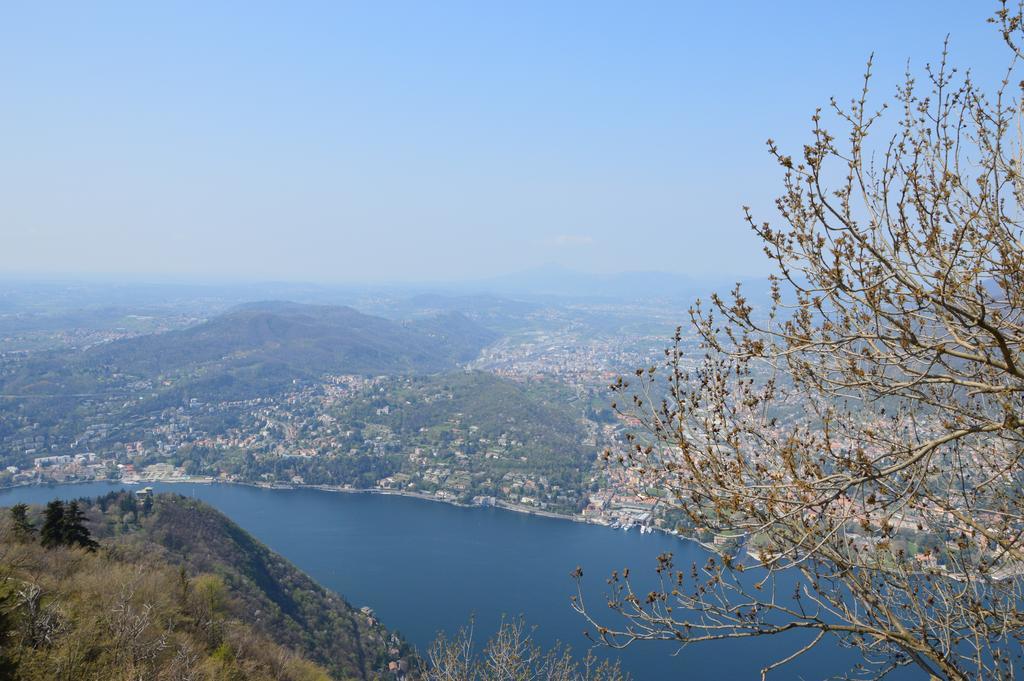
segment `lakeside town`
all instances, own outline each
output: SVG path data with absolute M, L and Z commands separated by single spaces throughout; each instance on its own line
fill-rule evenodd
M 653 503 L 630 492 L 630 481 L 600 463 L 600 451 L 621 445 L 624 424 L 609 410 L 607 384 L 621 373 L 654 360 L 665 342 L 665 335 L 651 332 L 628 335 L 609 333 L 596 336 L 560 312 L 541 316 L 549 328 L 498 338 L 456 372 L 429 378 L 351 374 L 325 375 L 320 380 L 296 379 L 280 390 L 268 390 L 256 396 L 206 395 L 169 401 L 160 396 L 203 376 L 204 369 L 167 373 L 155 378 L 116 373 L 104 376 L 103 390 L 91 391 L 50 409 L 66 412 L 48 427 L 44 402 L 9 398 L 0 430 L 0 486 L 37 485 L 103 480 L 135 485 L 156 482 L 219 482 L 401 494 L 465 505 L 490 506 L 580 520 L 615 527 L 657 528 L 666 524 Z M 24 334 L 8 333 L 0 356 L 0 375 L 14 376 L 34 354 L 25 350 Z M 93 348 L 133 336 L 133 331 L 117 327 L 105 337 L 97 331 L 71 336 Z M 65 330 L 48 342 L 35 330 L 30 336 L 33 343 L 62 349 L 68 343 Z
M 102 458 L 91 452 L 72 455 L 53 455 L 33 458 L 31 467 L 24 469 L 9 465 L 3 472 L 6 487 L 101 482 L 138 486 L 143 493 L 154 483 L 229 484 L 243 484 L 269 489 L 289 489 L 306 488 L 334 492 L 391 494 L 466 506 L 491 507 L 624 529 L 636 528 L 643 532 L 667 528 L 665 519 L 657 515 L 657 505 L 649 499 L 634 493 L 639 483 L 630 471 L 600 471 L 597 463 L 590 479 L 610 481 L 597 490 L 586 495 L 586 503 L 578 514 L 550 510 L 547 503 L 521 492 L 535 492 L 545 483 L 542 475 L 538 483 L 529 475 L 512 475 L 499 495 L 477 495 L 467 498 L 453 489 L 443 488 L 430 492 L 402 486 L 410 477 L 402 474 L 382 478 L 373 487 L 357 487 L 351 484 L 334 485 L 306 484 L 300 477 L 286 481 L 253 481 L 236 474 L 223 473 L 215 476 L 189 474 L 185 467 L 166 463 L 154 463 L 143 465 L 119 462 L 116 458 Z M 426 475 L 438 475 L 435 468 Z
M 105 377 L 107 391 L 80 395 L 55 427 L 46 427 L 29 400 L 11 400 L 19 408 L 6 411 L 0 437 L 0 485 L 11 486 L 103 481 L 142 486 L 156 482 L 231 483 L 273 488 L 312 488 L 330 491 L 397 494 L 466 506 L 494 507 L 620 528 L 679 533 L 719 547 L 740 544 L 741 537 L 718 535 L 696 526 L 680 513 L 668 511 L 646 494 L 636 471 L 604 464 L 600 452 L 623 452 L 626 432 L 636 424 L 609 409 L 608 384 L 621 374 L 657 361 L 665 340 L 659 333 L 595 334 L 572 323 L 499 337 L 456 371 L 427 377 L 350 374 L 328 374 L 318 380 L 294 379 L 281 389 L 262 391 L 258 396 L 218 395 L 167 400 L 161 396 L 203 375 L 204 369 L 163 374 L 155 379 L 115 373 Z M 922 519 L 907 514 L 891 520 L 900 535 L 897 540 L 924 565 L 937 566 L 935 546 L 954 540 L 915 531 Z M 13 374 L 27 360 L 25 351 L 0 352 L 0 373 Z M 684 365 L 693 366 L 697 340 L 683 337 Z M 864 510 L 860 501 L 844 499 L 840 512 L 853 518 Z M 126 337 L 125 329 L 116 329 L 101 345 Z M 852 541 L 869 541 L 853 532 Z M 748 542 L 756 552 L 757 537 Z
M 397 495 L 462 506 L 491 507 L 517 512 L 576 521 L 625 530 L 635 529 L 641 532 L 665 531 L 720 549 L 740 546 L 737 536 L 719 535 L 683 524 L 678 516 L 670 516 L 650 497 L 638 492 L 644 488 L 636 470 L 611 467 L 596 460 L 586 478 L 590 485 L 577 512 L 547 502 L 551 499 L 544 476 L 512 474 L 494 494 L 466 494 L 462 476 L 452 476 L 446 468 L 435 465 L 424 470 L 424 478 L 435 482 L 435 489 L 424 489 L 411 482 L 414 476 L 399 473 L 381 478 L 371 485 L 308 483 L 298 475 L 286 480 L 251 479 L 236 473 L 221 472 L 216 475 L 191 474 L 187 466 L 161 462 L 137 465 L 87 452 L 78 454 L 35 457 L 28 468 L 7 467 L 3 474 L 5 486 L 47 485 L 104 481 L 137 487 L 139 494 L 146 495 L 154 483 L 237 484 L 270 489 L 315 489 L 327 492 Z M 925 519 L 910 511 L 905 511 L 898 517 L 890 518 L 898 537 L 894 540 L 914 555 L 921 568 L 945 569 L 934 549 L 940 542 L 954 548 L 956 541 L 914 531 Z M 622 425 L 605 424 L 601 429 L 603 440 L 621 448 Z M 864 504 L 847 499 L 839 505 L 845 515 L 855 519 L 863 513 Z M 850 541 L 862 543 L 873 541 L 869 535 L 850 532 Z M 745 546 L 757 558 L 757 542 L 755 538 Z

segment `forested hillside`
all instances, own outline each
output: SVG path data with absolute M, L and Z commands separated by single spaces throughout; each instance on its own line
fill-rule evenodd
M 84 355 L 89 364 L 107 366 L 135 375 L 151 377 L 216 362 L 230 368 L 279 363 L 301 377 L 317 377 L 325 373 L 380 374 L 441 371 L 474 357 L 479 348 L 494 338 L 492 334 L 458 313 L 411 322 L 398 322 L 360 313 L 352 308 L 336 306 L 316 306 L 282 302 L 269 302 L 244 305 L 199 325 L 176 331 L 132 338 L 96 347 Z
M 186 328 L 102 343 L 85 350 L 63 349 L 36 352 L 27 357 L 0 357 L 0 394 L 11 400 L 0 414 L 0 439 L 29 423 L 38 424 L 53 436 L 50 443 L 64 445 L 91 420 L 117 425 L 195 400 L 210 404 L 272 397 L 296 385 L 319 381 L 326 375 L 347 374 L 363 376 L 425 374 L 451 370 L 476 357 L 482 347 L 494 340 L 497 335 L 455 311 L 401 322 L 363 314 L 347 307 L 272 302 L 247 304 L 202 323 Z
M 417 678 L 418 662 L 406 644 L 372 618 L 323 588 L 211 507 L 170 494 L 141 500 L 130 492 L 116 492 L 93 501 L 80 501 L 85 524 L 99 544 L 95 550 L 76 545 L 74 541 L 46 540 L 53 532 L 41 508 L 29 508 L 20 524 L 5 509 L 0 530 L 0 624 L 6 636 L 0 652 L 0 678 L 35 680 L 190 679 L 283 679 L 292 681 Z M 35 528 L 44 527 L 43 542 L 37 539 Z
M 198 325 L 162 333 L 143 335 L 101 344 L 81 352 L 65 351 L 41 354 L 0 377 L 5 394 L 51 395 L 92 394 L 99 396 L 117 393 L 136 399 L 170 395 L 170 400 L 199 396 L 205 400 L 258 397 L 290 385 L 294 380 L 315 380 L 326 374 L 378 375 L 383 374 L 430 373 L 451 369 L 472 358 L 496 335 L 457 312 L 403 322 L 366 315 L 348 307 L 303 305 L 283 302 L 246 304 Z
M 285 482 L 300 479 L 306 484 L 347 485 L 363 488 L 386 486 L 407 491 L 438 493 L 467 502 L 480 495 L 518 502 L 524 495 L 552 510 L 577 512 L 598 449 L 595 445 L 596 425 L 585 418 L 588 405 L 566 386 L 545 381 L 517 381 L 487 373 L 466 371 L 425 377 L 397 377 L 375 381 L 336 400 L 313 394 L 287 410 L 264 408 L 257 421 L 249 417 L 233 426 L 241 432 L 253 432 L 262 423 L 273 422 L 276 429 L 266 438 L 251 438 L 244 448 L 189 447 L 178 449 L 171 461 L 194 475 L 231 475 L 243 480 Z M 295 456 L 301 451 L 312 455 Z

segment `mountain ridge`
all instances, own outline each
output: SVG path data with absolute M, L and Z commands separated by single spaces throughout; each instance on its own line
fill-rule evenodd
M 123 371 L 151 376 L 177 369 L 182 365 L 226 361 L 242 365 L 263 360 L 283 362 L 305 378 L 327 373 L 381 374 L 414 372 L 430 373 L 454 367 L 460 361 L 467 361 L 496 336 L 457 312 L 448 313 L 442 318 L 400 322 L 365 314 L 347 306 L 309 305 L 284 301 L 268 301 L 241 305 L 202 323 L 182 329 L 121 340 L 90 349 L 83 355 L 90 361 L 112 365 Z M 459 326 L 458 332 L 442 336 L 437 333 L 445 321 Z
M 146 402 L 156 399 L 159 403 L 192 397 L 248 399 L 281 390 L 296 381 L 315 381 L 328 374 L 385 375 L 438 373 L 451 370 L 474 358 L 481 349 L 499 336 L 455 310 L 404 322 L 366 314 L 345 306 L 314 305 L 277 301 L 243 304 L 202 322 L 188 327 L 112 341 L 80 351 L 55 351 L 35 357 L 16 371 L 0 378 L 2 392 L 14 394 L 64 395 L 109 392 L 141 379 L 153 385 L 145 392 Z M 133 411 L 150 408 L 139 401 Z

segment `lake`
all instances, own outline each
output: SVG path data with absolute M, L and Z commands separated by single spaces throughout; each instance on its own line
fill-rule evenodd
M 386 625 L 399 631 L 423 652 L 439 630 L 454 632 L 474 615 L 482 637 L 494 631 L 502 615 L 522 615 L 537 628 L 536 637 L 546 645 L 560 639 L 580 654 L 591 645 L 583 635 L 585 623 L 568 605 L 575 588 L 569 572 L 582 565 L 590 605 L 612 624 L 617 622 L 604 605 L 605 580 L 612 570 L 630 567 L 635 578 L 653 576 L 656 555 L 673 551 L 679 564 L 703 563 L 707 554 L 700 545 L 658 533 L 642 534 L 494 509 L 464 508 L 413 498 L 303 490 L 270 490 L 237 485 L 154 484 L 155 490 L 193 496 L 210 503 L 323 585 L 345 596 L 354 606 L 370 605 Z M 616 654 L 637 681 L 676 679 L 691 681 L 760 678 L 760 667 L 799 648 L 800 634 L 795 637 L 706 643 L 681 649 L 668 644 L 639 643 Z M 773 674 L 769 679 L 818 679 L 844 671 L 856 659 L 852 652 L 833 645 L 820 648 Z M 0 506 L 21 502 L 41 504 L 53 498 L 97 496 L 118 486 L 105 483 L 17 488 L 0 492 Z M 918 678 L 912 673 L 899 678 Z

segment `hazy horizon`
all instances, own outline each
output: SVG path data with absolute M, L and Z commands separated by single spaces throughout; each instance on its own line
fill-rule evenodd
M 782 180 L 763 143 L 773 136 L 784 150 L 799 151 L 815 107 L 856 94 L 867 55 L 875 51 L 876 102 L 891 94 L 909 59 L 915 71 L 936 58 L 949 30 L 953 62 L 997 74 L 1009 58 L 985 20 L 988 9 L 968 2 L 923 2 L 724 7 L 667 3 L 628 8 L 610 3 L 484 7 L 470 3 L 370 5 L 307 4 L 300 8 L 241 5 L 159 7 L 127 4 L 10 7 L 0 32 L 0 62 L 6 85 L 0 100 L 0 224 L 5 225 L 0 277 L 109 279 L 158 281 L 414 284 L 479 280 L 553 265 L 581 272 L 659 272 L 723 278 L 765 275 L 767 264 L 742 219 L 741 205 L 750 204 L 759 219 L 776 219 L 772 202 Z
M 461 277 L 408 279 L 371 277 L 347 279 L 315 278 L 296 276 L 267 277 L 247 276 L 243 273 L 218 275 L 207 274 L 127 272 L 0 272 L 0 283 L 49 284 L 161 285 L 176 286 L 233 286 L 264 285 L 334 287 L 399 287 L 411 289 L 448 286 L 472 288 L 494 282 L 518 279 L 535 275 L 587 279 L 614 279 L 632 276 L 647 277 L 663 277 L 696 282 L 711 282 L 755 280 L 767 279 L 768 273 L 721 272 L 697 274 L 685 272 L 653 269 L 628 269 L 609 271 L 587 270 L 550 263 L 543 263 L 537 266 L 498 272 L 488 275 L 466 275 Z

